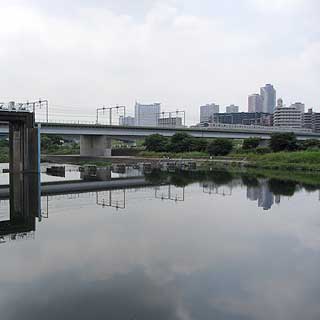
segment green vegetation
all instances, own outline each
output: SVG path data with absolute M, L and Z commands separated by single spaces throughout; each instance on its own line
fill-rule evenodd
M 79 154 L 80 152 L 80 148 L 79 144 L 73 142 L 69 143 L 66 143 L 63 138 L 63 137 L 53 135 L 47 136 L 49 135 L 42 135 L 41 138 L 41 151 L 43 154 L 58 155 L 70 155 Z
M 186 159 L 194 159 L 209 158 L 209 157 L 208 153 L 204 152 L 196 152 L 198 151 L 188 152 L 179 153 L 171 152 L 163 152 L 147 151 L 143 151 L 139 153 L 140 158 L 141 157 L 160 158 L 167 158 Z
M 247 153 L 246 159 L 250 161 L 249 167 L 270 169 L 287 170 L 303 170 L 320 171 L 320 150 L 316 151 L 307 151 L 285 152 L 286 151 L 281 152 L 265 154 Z
M 211 142 L 210 143 L 207 148 L 207 152 L 212 156 L 225 156 L 229 154 L 232 151 L 233 147 L 232 141 L 227 139 L 216 139 Z
M 260 138 L 250 137 L 252 138 L 245 139 L 243 142 L 242 149 L 246 151 L 255 150 L 258 148 L 261 140 Z
M 9 161 L 9 145 L 7 140 L 3 139 L 1 139 L 0 142 L 0 163 L 5 163 Z
M 269 145 L 271 149 L 273 152 L 288 151 L 294 151 L 298 149 L 298 143 L 296 137 L 294 133 L 273 133 L 271 136 L 271 141 L 270 139 Z
M 157 134 L 152 135 L 146 138 L 144 145 L 147 151 L 157 152 L 176 153 L 195 152 L 193 151 L 200 152 L 205 152 L 207 147 L 208 143 L 206 139 L 198 138 L 194 138 L 188 134 L 184 133 L 177 133 L 170 138 L 165 137 L 161 135 Z

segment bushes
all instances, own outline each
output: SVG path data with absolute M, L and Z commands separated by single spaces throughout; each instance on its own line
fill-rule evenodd
M 233 145 L 231 140 L 225 139 L 217 139 L 213 141 L 208 144 L 208 140 L 201 138 L 195 138 L 186 133 L 177 133 L 170 138 L 169 138 L 156 134 L 147 137 L 144 144 L 147 151 L 151 152 L 174 153 L 184 153 L 191 152 L 200 154 L 204 154 L 204 152 L 208 152 L 210 155 L 219 156 L 223 156 L 228 154 L 232 151 Z
M 231 140 L 225 139 L 215 139 L 214 141 L 210 142 L 207 148 L 208 153 L 212 156 L 223 156 L 227 155 L 232 151 L 233 145 Z
M 275 152 L 286 151 L 294 151 L 298 149 L 298 145 L 296 137 L 294 133 L 273 133 L 271 136 L 270 142 L 270 146 L 271 150 Z
M 186 133 L 177 133 L 170 138 L 168 138 L 158 134 L 151 135 L 146 138 L 144 144 L 147 151 L 162 152 L 172 152 L 176 153 L 191 152 L 205 152 L 208 144 L 206 139 L 198 138 L 194 138 Z
M 250 137 L 252 138 L 245 139 L 242 146 L 242 149 L 245 150 L 249 151 L 250 150 L 255 150 L 259 145 L 261 140 L 260 138 Z
M 320 148 L 320 141 L 315 139 L 307 139 L 309 140 L 302 141 L 299 146 L 301 150 L 316 150 Z
M 268 147 L 257 147 L 255 150 L 256 153 L 261 155 L 271 153 L 271 149 Z
M 168 138 L 158 134 L 154 134 L 147 137 L 146 138 L 144 144 L 146 148 L 146 150 L 150 151 L 159 152 L 165 152 L 167 151 L 168 143 Z
M 187 152 L 192 151 L 192 149 L 194 142 L 194 138 L 189 135 L 185 133 L 176 133 L 171 137 L 169 147 L 167 151 L 178 152 L 176 153 Z

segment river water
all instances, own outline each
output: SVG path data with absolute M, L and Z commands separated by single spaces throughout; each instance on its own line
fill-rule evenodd
M 319 276 L 320 254 L 320 187 L 253 175 L 240 175 L 223 172 L 169 174 L 157 172 L 144 177 L 146 184 L 129 188 L 118 186 L 116 190 L 105 190 L 56 193 L 41 197 L 42 209 L 42 219 L 36 218 L 35 231 L 14 233 L 0 237 L 0 320 L 69 319 L 75 320 L 90 319 L 153 320 L 272 319 L 320 319 L 320 280 Z M 9 201 L 4 197 L 0 202 L 0 221 L 9 219 Z M 70 172 L 61 181 L 79 179 L 79 174 L 73 172 L 69 166 Z M 42 181 L 53 181 L 57 179 L 43 174 Z M 5 184 L 9 177 L 0 173 L 0 181 Z

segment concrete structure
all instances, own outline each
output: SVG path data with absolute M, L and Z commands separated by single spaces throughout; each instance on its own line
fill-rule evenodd
M 181 127 L 183 126 L 182 119 L 181 117 L 167 117 L 165 118 L 159 118 L 158 121 L 158 125 L 161 127 Z
M 277 108 L 281 108 L 284 107 L 283 99 L 281 98 L 280 97 L 277 101 Z
M 276 91 L 272 85 L 270 84 L 266 84 L 266 86 L 261 88 L 260 91 L 260 95 L 262 99 L 262 112 L 272 114 L 274 111 L 276 107 Z
M 226 107 L 226 113 L 238 113 L 239 111 L 239 106 L 236 106 L 232 104 L 232 105 Z
M 268 126 L 272 126 L 272 115 L 263 113 L 252 113 L 238 112 L 236 113 L 221 113 L 213 115 L 209 122 L 214 123 L 232 124 L 241 125 L 253 125 Z
M 36 217 L 40 217 L 40 197 L 39 174 L 10 174 L 10 186 L 6 190 L 6 197 L 10 202 L 10 216 L 9 220 L 0 221 L 0 236 L 2 239 L 8 234 L 16 235 L 35 231 L 35 221 Z
M 111 155 L 111 142 L 112 144 L 111 138 L 108 137 L 104 135 L 81 135 L 80 138 L 80 154 L 83 156 L 99 156 L 110 157 Z
M 211 118 L 214 114 L 219 113 L 219 105 L 212 103 L 213 104 L 209 104 L 201 106 L 200 107 L 200 123 L 207 122 L 210 120 L 210 116 Z
M 120 116 L 119 119 L 119 125 L 126 126 L 134 126 L 135 124 L 135 118 L 131 116 Z
M 167 137 L 171 137 L 178 132 L 184 132 L 189 134 L 194 137 L 205 138 L 219 138 L 242 139 L 250 137 L 258 137 L 264 140 L 270 139 L 270 135 L 275 132 L 295 132 L 299 140 L 312 139 L 320 139 L 320 135 L 312 132 L 307 129 L 299 129 L 271 127 L 254 125 L 249 126 L 245 125 L 221 124 L 211 123 L 209 127 L 173 128 L 161 127 L 117 126 L 113 126 L 97 124 L 61 123 L 41 123 L 41 133 L 66 136 L 80 136 L 80 154 L 84 156 L 105 156 L 111 154 L 111 138 L 126 141 L 130 141 L 145 137 L 154 134 L 160 134 Z M 8 126 L 4 124 L 0 125 L 0 134 L 8 134 L 9 130 Z
M 273 116 L 273 123 L 275 127 L 299 128 L 303 128 L 303 123 L 304 113 L 299 110 L 298 111 L 296 107 L 279 107 L 281 108 L 276 108 L 276 109 Z
M 311 129 L 312 131 L 316 133 L 320 133 L 320 113 L 316 113 L 311 109 L 309 109 L 307 113 L 304 113 L 303 127 L 307 129 Z
M 248 97 L 248 112 L 251 113 L 262 112 L 262 99 L 260 95 L 258 94 L 253 94 Z
M 39 151 L 39 142 L 40 144 L 38 128 L 35 127 L 35 123 L 34 114 L 29 112 L 1 111 L 0 114 L 0 123 L 8 123 L 9 143 L 9 157 L 10 173 L 39 173 Z
M 161 111 L 161 105 L 160 103 L 148 104 L 141 104 L 137 102 L 136 101 L 135 108 L 135 125 L 138 126 L 157 126 L 158 124 L 159 115 Z
M 303 113 L 305 113 L 305 104 L 304 104 L 300 102 L 297 102 L 293 104 L 289 107 L 292 107 L 297 109 L 297 110 Z
M 132 140 L 145 137 L 154 134 L 160 134 L 169 137 L 178 132 L 185 132 L 195 137 L 215 138 L 219 137 L 223 138 L 240 139 L 252 136 L 259 136 L 268 139 L 273 132 L 287 132 L 286 128 L 255 126 L 219 124 L 212 124 L 211 128 L 202 127 L 178 128 L 152 127 L 143 127 L 115 126 L 91 124 L 69 123 L 41 123 L 41 133 L 50 135 L 50 134 L 66 136 L 108 136 L 106 137 L 122 140 Z M 312 133 L 311 130 L 303 129 L 294 130 L 298 138 L 302 140 L 310 138 L 320 138 L 319 134 Z M 4 125 L 0 125 L 0 134 L 8 134 L 8 126 Z

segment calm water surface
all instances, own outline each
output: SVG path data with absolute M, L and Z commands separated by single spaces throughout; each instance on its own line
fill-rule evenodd
M 146 185 L 139 188 L 93 191 L 81 193 L 49 195 L 41 198 L 43 215 L 41 221 L 37 218 L 36 231 L 2 236 L 0 248 L 0 320 L 69 319 L 173 320 L 232 319 L 320 319 L 320 280 L 319 276 L 320 254 L 320 213 L 319 190 L 315 187 L 305 186 L 280 180 L 242 176 L 233 176 L 227 173 L 212 173 L 207 176 L 176 175 L 169 177 L 160 173 L 147 176 Z M 0 204 L 0 220 L 8 219 L 9 200 L 1 199 Z M 42 180 L 49 181 L 49 177 L 43 176 Z M 1 181 L 6 181 L 6 177 L 1 175 Z

